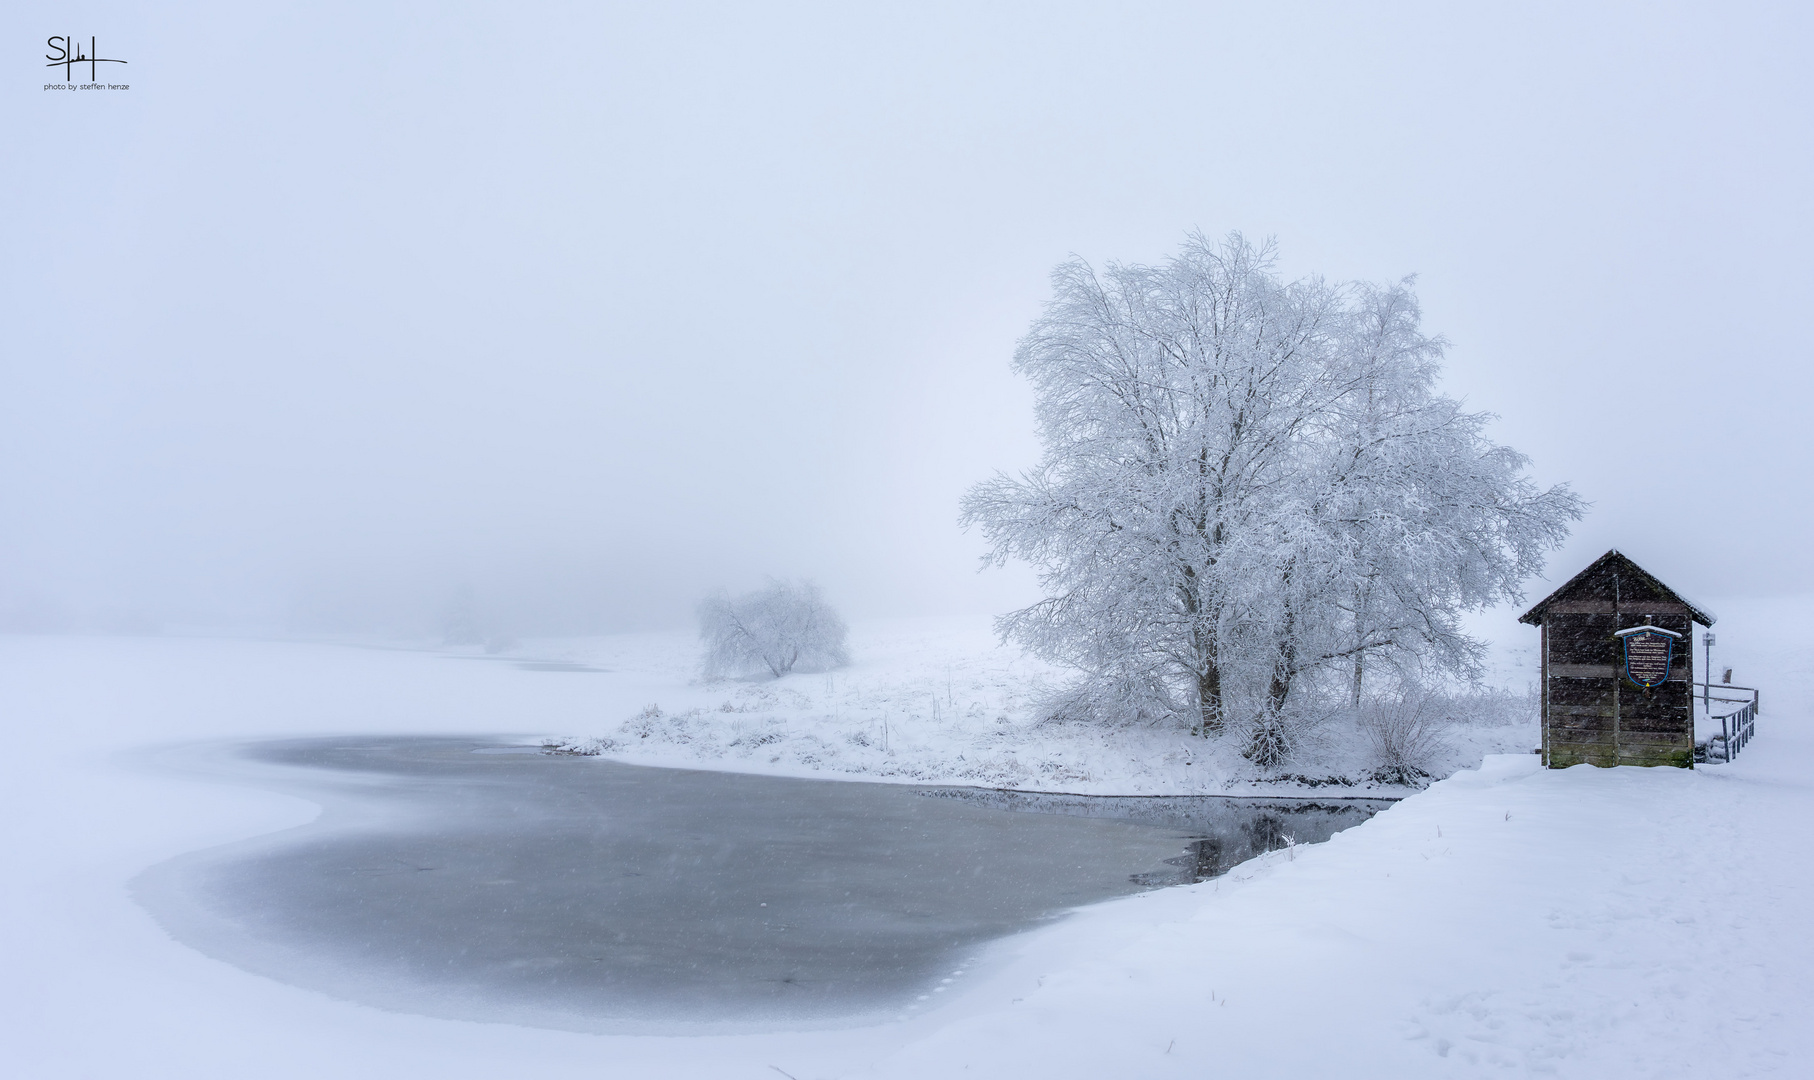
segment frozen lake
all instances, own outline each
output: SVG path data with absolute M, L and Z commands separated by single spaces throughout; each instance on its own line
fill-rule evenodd
M 1079 906 L 1156 887 L 1205 879 L 1265 850 L 1323 840 L 1384 808 L 1385 801 L 1045 796 L 992 790 L 797 779 L 641 766 L 515 750 L 483 739 L 409 736 L 277 741 L 236 745 L 225 758 L 233 775 L 322 803 L 323 817 L 299 829 L 179 858 L 150 870 L 134 884 L 137 896 L 177 938 L 211 956 L 282 981 L 401 1011 L 582 1029 L 813 1024 L 901 1014 L 960 978 L 983 946 Z

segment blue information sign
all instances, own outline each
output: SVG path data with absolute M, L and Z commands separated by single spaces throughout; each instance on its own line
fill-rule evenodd
M 1658 628 L 1646 626 L 1619 632 L 1624 644 L 1625 672 L 1630 681 L 1647 689 L 1660 685 L 1668 679 L 1672 660 L 1673 644 L 1678 634 Z

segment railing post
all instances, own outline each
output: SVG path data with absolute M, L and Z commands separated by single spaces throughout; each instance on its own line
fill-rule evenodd
M 1703 707 L 1704 711 L 1710 711 L 1710 694 L 1712 670 L 1710 657 L 1711 649 L 1715 642 L 1715 636 L 1710 630 L 1703 634 L 1703 640 L 1705 652 L 1705 669 L 1703 687 Z M 1692 630 L 1692 624 L 1688 629 Z

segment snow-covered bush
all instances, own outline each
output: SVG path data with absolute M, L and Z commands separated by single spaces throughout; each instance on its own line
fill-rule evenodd
M 1035 698 L 1035 707 L 1045 721 L 1057 723 L 1096 723 L 1117 726 L 1132 724 L 1149 724 L 1174 716 L 1178 709 L 1162 679 L 1135 677 L 1119 679 L 1085 679 L 1043 692 Z
M 1441 701 L 1431 695 L 1413 689 L 1377 696 L 1362 705 L 1359 711 L 1360 726 L 1368 738 L 1374 765 L 1372 778 L 1381 783 L 1414 784 L 1432 775 L 1431 770 L 1437 759 L 1447 748 L 1444 733 L 1447 726 Z
M 813 583 L 773 580 L 763 589 L 735 597 L 720 593 L 705 600 L 699 607 L 701 636 L 705 643 L 704 670 L 707 677 L 741 676 L 765 671 L 777 678 L 793 670 L 826 670 L 848 664 L 847 627 Z
M 1245 730 L 1241 750 L 1242 756 L 1264 769 L 1275 769 L 1287 762 L 1298 750 L 1309 725 L 1304 718 L 1289 711 L 1263 708 L 1245 722 Z

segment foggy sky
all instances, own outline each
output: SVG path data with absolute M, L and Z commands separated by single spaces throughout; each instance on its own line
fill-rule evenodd
M 0 628 L 248 627 L 299 631 L 421 629 L 468 587 L 489 619 L 516 634 L 681 625 L 706 589 L 810 575 L 852 616 L 1002 610 L 1030 597 L 1027 574 L 974 571 L 982 540 L 956 527 L 956 501 L 970 483 L 1035 461 L 1030 394 L 1007 366 L 1059 260 L 1162 260 L 1190 229 L 1277 237 L 1285 274 L 1384 280 L 1417 273 L 1427 328 L 1451 339 L 1445 389 L 1502 417 L 1492 434 L 1532 456 L 1539 481 L 1570 481 L 1595 507 L 1551 565 L 1552 585 L 1615 545 L 1693 597 L 1814 590 L 1807 558 L 1809 178 L 1808 15 L 1803 7 L 1522 5 L 1489 13 L 1439 5 L 1185 5 L 625 6 L 506 4 L 62 5 L 27 1 L 6 14 L 0 357 Z M 43 92 L 48 35 L 95 36 L 129 92 Z

